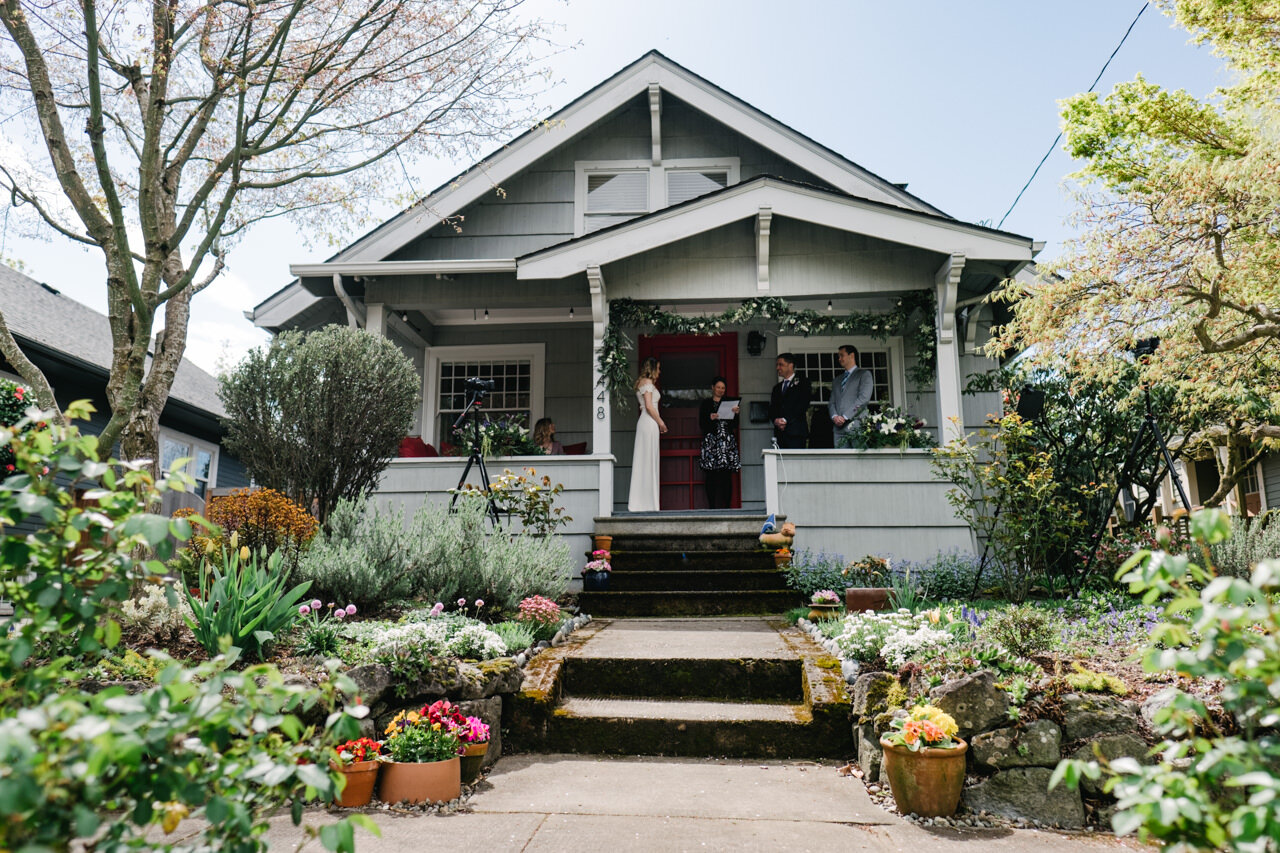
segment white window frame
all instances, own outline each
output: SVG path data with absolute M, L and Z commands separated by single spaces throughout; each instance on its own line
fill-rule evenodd
M 646 171 L 650 174 L 648 213 L 667 208 L 667 172 L 672 171 L 725 171 L 727 175 L 727 185 L 732 186 L 740 181 L 740 158 L 734 157 L 716 158 L 681 158 L 666 160 L 655 166 L 648 160 L 597 160 L 575 161 L 574 226 L 574 237 L 582 237 L 585 233 L 588 174 Z
M 530 419 L 529 430 L 543 416 L 545 387 L 545 343 L 529 343 L 525 344 L 444 346 L 429 347 L 425 352 L 424 365 L 423 407 L 422 430 L 430 434 L 422 438 L 438 448 L 444 439 L 434 433 L 438 427 L 439 403 L 438 396 L 440 367 L 442 362 L 477 361 L 497 361 L 523 359 L 530 359 Z
M 206 491 L 202 499 L 207 501 L 213 489 L 217 488 L 217 482 L 220 447 L 215 443 L 189 435 L 167 427 L 161 427 L 159 432 L 158 449 L 162 460 L 163 456 L 163 443 L 166 438 L 189 445 L 191 449 L 185 472 L 195 478 L 194 467 L 197 461 L 197 450 L 205 450 L 211 454 L 210 470 L 206 486 Z
M 890 358 L 889 372 L 893 406 L 906 409 L 904 350 L 902 338 L 897 336 L 882 340 L 861 336 L 838 335 L 840 336 L 779 336 L 777 340 L 778 353 L 789 352 L 795 353 L 834 352 L 842 345 L 853 345 L 861 353 L 864 349 L 869 351 L 888 350 Z

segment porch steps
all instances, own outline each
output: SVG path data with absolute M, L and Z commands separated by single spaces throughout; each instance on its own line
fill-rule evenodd
M 762 516 L 754 514 L 662 514 L 596 518 L 595 535 L 611 535 L 611 572 L 608 592 L 585 591 L 579 595 L 579 608 L 598 617 L 674 617 L 778 614 L 800 604 L 800 597 L 786 586 L 784 575 L 776 568 L 771 554 L 757 545 Z
M 511 745 L 519 750 L 596 754 L 755 758 L 800 758 L 845 757 L 852 749 L 848 699 L 837 665 L 832 668 L 819 647 L 795 628 L 759 619 L 599 620 L 571 637 L 568 644 L 549 650 L 531 660 L 523 687 L 503 716 Z

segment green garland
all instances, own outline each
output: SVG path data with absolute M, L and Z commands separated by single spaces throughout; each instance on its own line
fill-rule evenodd
M 598 361 L 604 386 L 610 390 L 619 402 L 626 402 L 626 395 L 633 383 L 629 354 L 633 345 L 622 329 L 629 327 L 647 329 L 659 334 L 683 334 L 710 335 L 720 333 L 725 327 L 740 326 L 762 318 L 776 325 L 776 334 L 810 336 L 815 335 L 854 334 L 885 340 L 893 336 L 901 336 L 913 345 L 917 361 L 907 374 L 914 385 L 925 386 L 934 381 L 936 366 L 936 302 L 932 291 L 911 291 L 898 298 L 892 311 L 887 313 L 863 312 L 835 315 L 805 309 L 795 310 L 783 299 L 776 297 L 758 297 L 746 300 L 740 306 L 715 315 L 691 317 L 663 311 L 657 306 L 623 298 L 609 301 L 609 317 Z

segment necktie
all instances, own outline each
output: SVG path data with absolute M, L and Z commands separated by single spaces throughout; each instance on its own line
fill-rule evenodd
M 850 375 L 850 371 L 846 371 L 842 377 L 841 386 L 842 390 L 846 385 Z
M 788 390 L 790 383 L 790 379 L 784 379 L 782 386 L 782 392 L 784 393 Z

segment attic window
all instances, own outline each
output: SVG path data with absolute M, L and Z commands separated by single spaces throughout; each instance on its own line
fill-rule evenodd
M 672 169 L 667 172 L 668 205 L 674 205 L 726 187 L 729 183 L 729 174 L 727 170 L 708 170 Z
M 613 172 L 595 172 L 587 174 L 587 187 L 584 232 L 588 233 L 647 213 L 649 209 L 649 171 L 632 170 Z

